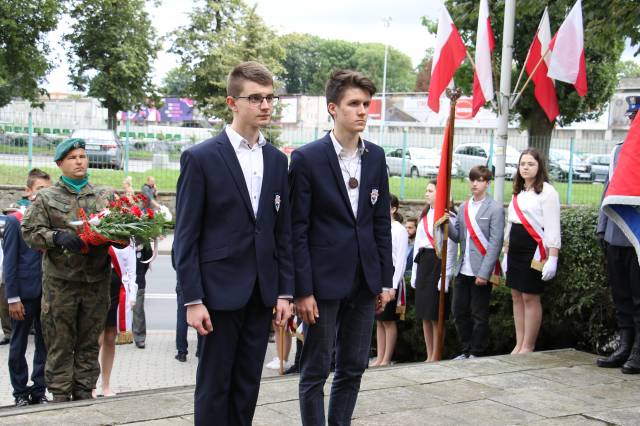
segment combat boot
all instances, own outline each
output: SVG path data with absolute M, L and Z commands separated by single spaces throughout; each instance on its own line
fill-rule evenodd
M 620 344 L 616 350 L 606 358 L 600 358 L 596 361 L 598 366 L 604 368 L 620 368 L 627 360 L 629 358 L 634 341 L 634 330 L 632 329 L 625 328 L 620 330 Z
M 640 332 L 636 332 L 635 342 L 632 348 L 631 353 L 629 357 L 622 367 L 622 372 L 626 374 L 640 374 Z

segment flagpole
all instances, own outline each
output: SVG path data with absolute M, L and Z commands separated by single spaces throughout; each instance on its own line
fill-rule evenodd
M 514 108 L 517 102 L 526 88 L 529 83 L 543 61 L 550 51 L 550 48 L 548 47 L 544 54 L 541 57 L 537 63 L 520 91 L 511 103 L 510 106 L 511 109 Z
M 445 300 L 446 278 L 447 262 L 448 240 L 448 220 L 443 225 L 443 239 L 441 251 L 441 271 L 438 306 L 438 317 L 436 337 L 434 352 L 434 360 L 438 361 L 442 359 L 444 343 L 445 319 Z M 450 101 L 450 109 L 449 118 L 447 124 L 448 128 L 447 149 L 448 154 L 447 165 L 447 174 L 448 178 L 446 182 L 438 182 L 438 191 L 442 191 L 443 185 L 446 190 L 444 199 L 449 203 L 451 192 L 451 170 L 454 132 L 455 124 L 455 112 L 456 104 L 462 93 L 460 88 L 454 89 L 447 89 L 446 94 Z
M 277 345 L 277 350 L 279 357 L 279 374 L 284 376 L 284 355 L 285 339 L 286 323 L 285 326 L 277 327 L 275 331 L 276 335 Z

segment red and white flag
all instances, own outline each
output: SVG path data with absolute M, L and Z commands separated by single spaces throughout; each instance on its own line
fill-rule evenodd
M 473 90 L 472 117 L 476 115 L 477 111 L 487 102 L 492 100 L 494 96 L 491 61 L 491 54 L 494 48 L 494 38 L 490 23 L 489 10 L 487 0 L 481 0 L 479 14 L 476 39 L 475 64 Z
M 457 70 L 465 59 L 466 53 L 466 49 L 462 39 L 445 6 L 443 4 L 438 24 L 437 37 L 431 72 L 431 78 L 428 90 L 428 105 L 431 110 L 435 112 L 439 112 L 440 102 L 440 96 L 449 84 Z
M 548 67 L 548 76 L 554 79 L 573 84 L 577 92 L 581 96 L 586 95 L 587 91 L 586 60 L 585 62 L 583 25 L 581 0 L 577 0 L 573 7 L 558 30 L 550 44 L 551 48 L 551 56 Z
M 544 12 L 535 36 L 529 50 L 525 66 L 526 72 L 530 77 L 533 73 L 532 80 L 535 86 L 534 93 L 535 97 L 551 123 L 559 114 L 559 110 L 554 81 L 548 77 L 548 68 L 550 56 L 548 51 L 551 39 L 550 24 L 547 7 Z M 544 60 L 540 58 L 546 53 Z

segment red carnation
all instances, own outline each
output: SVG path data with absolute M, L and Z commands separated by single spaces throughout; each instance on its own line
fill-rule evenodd
M 131 209 L 131 213 L 133 213 L 136 217 L 140 217 L 142 216 L 142 212 L 140 208 L 139 207 L 134 205 Z
M 153 210 L 151 209 L 147 209 L 147 215 L 149 219 L 153 219 L 155 214 Z

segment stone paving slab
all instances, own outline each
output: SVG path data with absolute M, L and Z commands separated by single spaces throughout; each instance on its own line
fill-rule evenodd
M 371 369 L 365 373 L 352 425 L 502 425 L 525 424 L 543 426 L 601 425 L 640 425 L 640 383 L 636 376 L 623 374 L 618 370 L 606 370 L 593 367 L 594 356 L 570 350 L 525 355 L 489 357 L 466 361 L 446 361 L 432 364 L 418 363 Z M 93 425 L 116 424 L 161 426 L 192 424 L 193 385 L 121 394 L 116 397 L 24 409 L 0 409 L 0 425 L 54 425 Z M 297 387 L 297 376 L 264 377 L 254 419 L 254 425 L 283 426 L 300 424 Z M 327 396 L 331 385 L 329 380 L 324 389 Z

